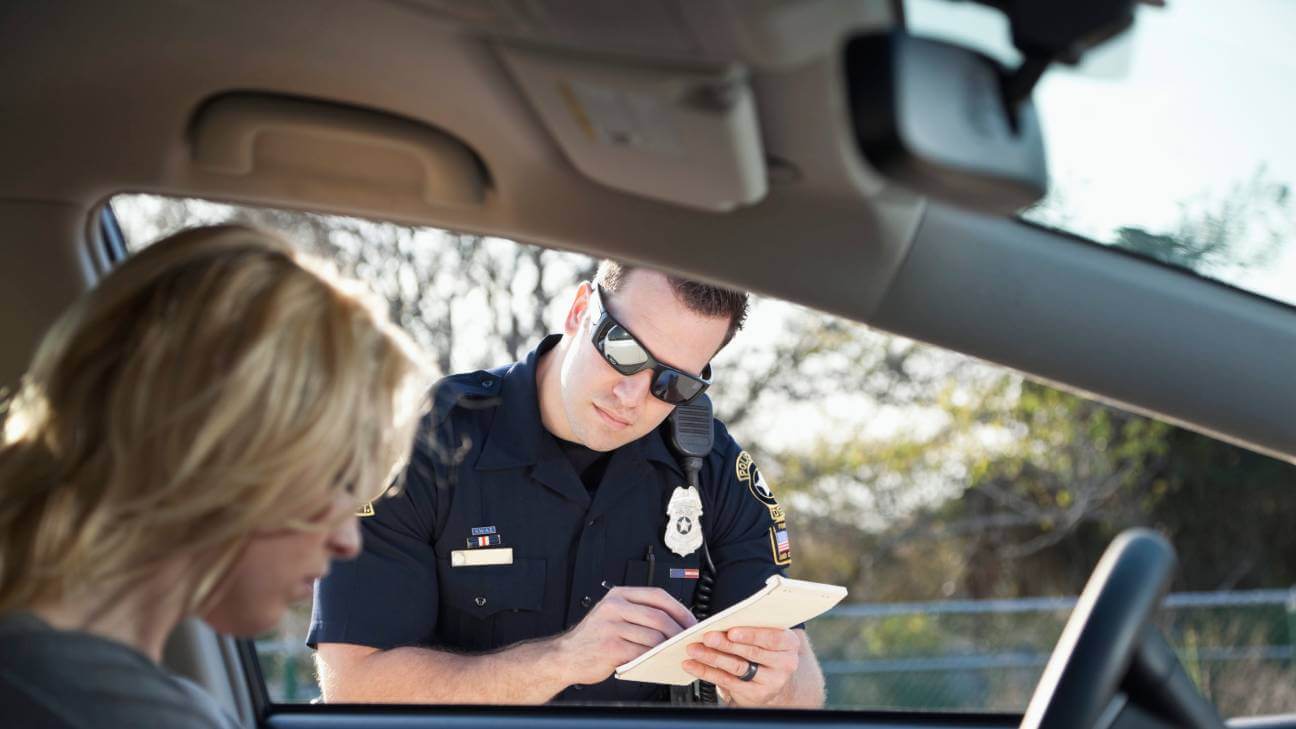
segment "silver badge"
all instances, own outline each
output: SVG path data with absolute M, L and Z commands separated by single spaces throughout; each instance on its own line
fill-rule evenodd
M 697 490 L 692 487 L 676 487 L 667 506 L 667 520 L 664 537 L 665 544 L 673 552 L 682 557 L 691 554 L 701 546 L 703 539 L 700 518 L 703 512 L 701 499 Z

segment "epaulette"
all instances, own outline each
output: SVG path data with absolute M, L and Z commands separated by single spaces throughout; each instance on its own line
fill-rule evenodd
M 431 395 L 431 419 L 439 427 L 456 408 L 481 409 L 498 406 L 501 401 L 501 373 L 481 370 L 474 372 L 462 373 L 446 377 L 434 384 Z

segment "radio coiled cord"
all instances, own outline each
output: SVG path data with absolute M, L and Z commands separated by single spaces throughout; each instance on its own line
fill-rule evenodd
M 701 548 L 702 556 L 702 563 L 694 595 L 692 612 L 700 622 L 710 616 L 711 604 L 716 576 L 716 569 L 710 554 L 704 532 Z M 694 683 L 696 699 L 702 704 L 718 704 L 716 688 L 712 683 L 700 680 Z M 699 476 L 702 465 L 702 459 L 698 457 L 685 457 L 684 464 L 688 484 L 700 493 Z

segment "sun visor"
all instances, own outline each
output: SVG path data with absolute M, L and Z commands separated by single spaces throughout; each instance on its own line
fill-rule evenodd
M 594 57 L 503 47 L 499 51 L 515 80 L 573 165 L 590 179 L 619 190 L 670 203 L 712 211 L 727 211 L 762 200 L 767 191 L 766 171 L 753 94 L 744 71 L 734 67 L 713 71 L 624 64 Z
M 373 111 L 316 101 L 256 94 L 229 94 L 205 104 L 196 115 L 192 127 L 194 164 L 203 172 L 239 178 L 241 188 L 314 204 L 340 197 L 349 201 L 369 197 L 408 209 L 475 206 L 483 203 L 487 183 L 483 165 L 470 148 L 449 134 L 415 121 Z

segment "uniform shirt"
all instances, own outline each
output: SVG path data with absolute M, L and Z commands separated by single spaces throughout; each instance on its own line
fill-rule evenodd
M 536 360 L 560 340 L 552 334 L 521 362 L 492 370 L 452 376 L 438 383 L 432 408 L 399 492 L 362 510 L 363 551 L 356 560 L 337 564 L 317 585 L 308 644 L 349 643 L 384 649 L 417 646 L 481 653 L 530 639 L 553 636 L 577 624 L 607 591 L 601 584 L 660 586 L 688 607 L 694 598 L 702 550 L 683 556 L 671 552 L 664 541 L 668 500 L 686 480 L 662 427 L 612 452 L 597 489 L 587 490 L 560 444 L 541 424 L 536 383 Z M 751 461 L 718 421 L 714 425 L 714 446 L 701 471 L 702 529 L 717 570 L 710 610 L 715 613 L 749 596 L 789 563 L 784 516 Z M 590 701 L 640 701 L 662 699 L 661 686 L 608 679 L 600 684 L 567 688 L 555 700 Z M 512 548 L 512 563 L 486 566 L 450 566 L 454 550 Z
M 612 454 L 595 451 L 583 445 L 563 440 L 558 440 L 560 448 L 587 489 L 593 496 L 606 471 L 607 466 Z

